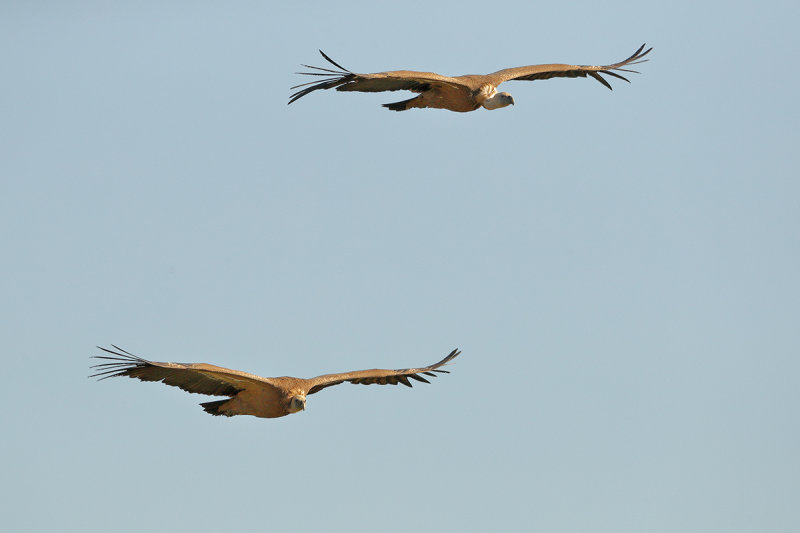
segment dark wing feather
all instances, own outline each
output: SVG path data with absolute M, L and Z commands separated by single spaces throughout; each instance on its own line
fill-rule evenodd
M 343 68 L 320 50 L 320 52 L 325 59 L 340 70 L 304 65 L 304 67 L 316 70 L 318 72 L 297 72 L 302 75 L 324 77 L 325 79 L 308 82 L 291 87 L 292 90 L 299 89 L 290 96 L 289 104 L 314 91 L 318 90 L 335 88 L 340 91 L 377 92 L 405 90 L 412 91 L 417 93 L 426 91 L 436 84 L 458 86 L 462 85 L 456 79 L 429 72 L 401 71 L 395 71 L 367 74 L 357 74 Z
M 626 59 L 615 64 L 602 66 L 592 66 L 556 64 L 535 65 L 505 69 L 488 75 L 489 80 L 496 86 L 506 81 L 517 80 L 525 80 L 530 81 L 548 79 L 556 77 L 562 77 L 573 78 L 590 76 L 611 90 L 611 85 L 601 75 L 608 75 L 629 82 L 627 78 L 613 71 L 639 73 L 622 67 L 635 65 L 649 60 L 641 59 L 651 51 L 652 47 L 644 51 L 645 43 L 636 52 Z
M 430 383 L 422 374 L 432 377 L 436 377 L 437 373 L 450 373 L 446 370 L 438 369 L 452 360 L 461 353 L 457 348 L 440 361 L 432 365 L 422 368 L 416 368 L 393 370 L 376 369 L 324 375 L 310 379 L 311 386 L 307 394 L 313 394 L 327 387 L 347 382 L 366 385 L 372 384 L 389 385 L 396 385 L 400 383 L 412 388 L 409 378 L 419 382 Z
M 153 362 L 134 355 L 112 344 L 113 349 L 97 347 L 112 356 L 95 356 L 95 358 L 111 361 L 91 366 L 97 372 L 89 377 L 104 379 L 112 377 L 125 376 L 146 381 L 162 382 L 168 385 L 178 387 L 187 392 L 218 396 L 234 396 L 252 383 L 268 384 L 268 380 L 251 374 L 205 364 L 193 364 Z

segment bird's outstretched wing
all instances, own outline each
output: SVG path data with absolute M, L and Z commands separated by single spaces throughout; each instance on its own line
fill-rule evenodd
M 298 90 L 290 96 L 289 104 L 310 93 L 317 90 L 335 88 L 339 91 L 376 92 L 406 90 L 418 93 L 426 91 L 437 85 L 459 87 L 464 86 L 457 79 L 428 72 L 404 71 L 395 71 L 367 74 L 356 74 L 342 67 L 320 50 L 321 55 L 338 70 L 307 65 L 301 65 L 307 68 L 316 70 L 313 72 L 300 72 L 296 74 L 321 77 L 322 79 L 300 84 L 290 88 Z
M 308 394 L 312 394 L 318 392 L 324 388 L 346 382 L 357 384 L 365 384 L 396 385 L 400 383 L 412 388 L 409 378 L 424 383 L 431 383 L 423 376 L 436 377 L 437 373 L 449 373 L 449 371 L 438 369 L 451 361 L 460 354 L 460 350 L 456 349 L 440 361 L 427 367 L 394 370 L 376 369 L 357 371 L 333 374 L 323 375 L 307 380 L 311 385 Z
M 644 49 L 647 44 L 643 44 L 637 51 L 628 58 L 615 64 L 602 66 L 590 66 L 559 64 L 549 64 L 535 65 L 504 69 L 486 76 L 495 87 L 501 83 L 513 80 L 539 80 L 557 77 L 566 77 L 571 78 L 591 76 L 609 89 L 613 88 L 601 75 L 608 75 L 629 82 L 629 80 L 615 71 L 634 73 L 639 72 L 622 67 L 626 67 L 648 61 L 644 58 L 653 48 Z
M 125 376 L 146 381 L 162 382 L 168 385 L 178 387 L 187 392 L 218 396 L 233 396 L 249 387 L 273 388 L 268 379 L 244 372 L 224 368 L 202 363 L 153 362 L 134 355 L 112 344 L 113 349 L 97 347 L 110 355 L 101 355 L 94 358 L 110 361 L 92 366 L 96 373 L 88 377 L 97 377 L 101 380 L 112 377 Z

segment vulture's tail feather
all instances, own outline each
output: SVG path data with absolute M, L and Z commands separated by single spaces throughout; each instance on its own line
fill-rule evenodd
M 221 406 L 226 403 L 231 399 L 229 398 L 226 399 L 202 403 L 200 404 L 206 412 L 212 415 L 217 416 L 223 415 L 224 416 L 233 416 L 225 411 L 220 410 Z
M 412 104 L 420 97 L 415 97 L 410 99 L 398 102 L 383 104 L 381 105 L 389 110 L 396 111 L 404 111 L 417 106 Z

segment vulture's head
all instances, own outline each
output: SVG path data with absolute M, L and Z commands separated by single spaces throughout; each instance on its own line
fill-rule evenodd
M 488 98 L 482 102 L 483 107 L 490 110 L 502 108 L 514 104 L 514 99 L 509 93 L 505 92 L 499 92 Z
M 292 396 L 290 400 L 288 411 L 290 413 L 294 413 L 305 410 L 305 407 L 306 400 L 305 396 Z

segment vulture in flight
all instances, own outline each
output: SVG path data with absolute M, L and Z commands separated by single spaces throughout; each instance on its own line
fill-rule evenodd
M 178 387 L 186 392 L 228 397 L 224 399 L 199 404 L 210 414 L 227 416 L 250 415 L 262 418 L 276 418 L 304 410 L 307 396 L 328 387 L 346 382 L 357 384 L 404 385 L 411 387 L 410 379 L 425 383 L 430 383 L 423 375 L 436 378 L 436 373 L 450 373 L 439 368 L 448 363 L 460 354 L 459 350 L 454 350 L 441 361 L 425 367 L 394 370 L 374 369 L 323 375 L 308 379 L 289 377 L 273 377 L 267 378 L 244 372 L 201 363 L 152 362 L 134 355 L 112 344 L 113 349 L 97 347 L 110 355 L 99 355 L 93 357 L 111 361 L 92 366 L 97 372 L 89 377 L 97 377 L 101 380 L 111 377 L 125 376 L 145 381 L 155 381 Z
M 504 82 L 514 80 L 536 80 L 563 77 L 573 78 L 590 76 L 608 88 L 613 89 L 602 74 L 628 81 L 625 77 L 614 71 L 638 73 L 626 68 L 648 60 L 643 58 L 652 50 L 643 44 L 633 55 L 620 62 L 603 66 L 590 66 L 559 64 L 543 64 L 504 69 L 487 75 L 467 75 L 450 77 L 428 72 L 404 71 L 394 71 L 366 74 L 358 74 L 345 69 L 320 50 L 323 57 L 336 69 L 301 65 L 315 72 L 299 72 L 298 74 L 324 78 L 294 86 L 291 90 L 300 89 L 291 95 L 289 104 L 316 90 L 335 88 L 339 91 L 377 92 L 405 90 L 419 93 L 415 98 L 382 105 L 392 111 L 402 111 L 414 108 L 437 108 L 460 112 L 473 111 L 481 107 L 491 110 L 515 104 L 512 96 L 506 92 L 497 92 L 497 87 Z

